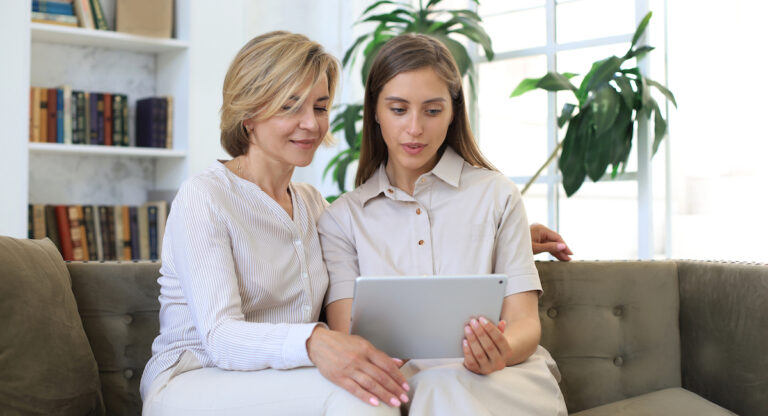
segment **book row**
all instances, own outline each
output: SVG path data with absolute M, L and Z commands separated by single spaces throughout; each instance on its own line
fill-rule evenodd
M 66 85 L 58 88 L 30 87 L 30 114 L 29 141 L 70 144 L 85 144 L 115 146 L 131 146 L 128 128 L 129 120 L 129 105 L 127 95 L 78 91 Z M 149 147 L 172 148 L 172 97 L 149 97 L 137 101 L 135 146 Z
M 75 27 L 79 26 L 90 29 L 109 30 L 107 23 L 101 4 L 99 0 L 32 0 L 32 21 L 35 22 L 53 24 Z
M 154 201 L 138 206 L 80 205 L 59 205 L 29 204 L 28 238 L 34 239 L 50 238 L 60 251 L 64 260 L 72 261 L 147 260 L 159 260 L 161 255 L 162 241 L 167 218 L 168 208 L 166 201 Z

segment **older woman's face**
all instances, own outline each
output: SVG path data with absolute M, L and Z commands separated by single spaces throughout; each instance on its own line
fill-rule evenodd
M 315 152 L 323 140 L 329 128 L 329 91 L 327 78 L 324 74 L 312 88 L 304 103 L 298 103 L 299 93 L 295 94 L 289 101 L 283 104 L 283 110 L 293 110 L 286 114 L 273 116 L 265 120 L 257 121 L 252 119 L 245 122 L 246 127 L 253 130 L 251 137 L 251 149 L 255 146 L 260 153 L 275 161 L 294 166 L 307 166 L 312 160 Z

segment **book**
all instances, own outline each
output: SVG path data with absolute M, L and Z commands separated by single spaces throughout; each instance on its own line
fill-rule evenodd
M 51 205 L 46 205 L 45 208 L 46 232 L 47 236 L 54 244 L 57 248 L 60 253 L 64 253 L 63 252 L 60 239 L 58 231 L 57 215 L 56 214 L 55 206 Z
M 57 90 L 54 88 L 47 88 L 48 96 L 47 105 L 48 111 L 47 109 L 48 131 L 47 142 L 52 143 L 57 143 Z
M 106 209 L 107 214 L 107 218 L 108 234 L 107 232 L 108 239 L 106 245 L 109 246 L 110 255 L 109 260 L 117 260 L 117 253 L 115 249 L 116 245 L 115 215 L 115 206 L 107 206 Z
M 132 234 L 131 231 L 130 210 L 128 206 L 121 206 L 122 213 L 123 227 L 122 256 L 123 260 L 127 261 L 132 260 L 132 251 L 131 238 Z
M 167 100 L 163 97 L 150 97 L 142 99 L 136 101 L 136 146 L 141 147 L 157 147 L 166 148 L 167 111 Z
M 108 213 L 108 206 L 98 206 L 99 217 L 101 238 L 101 244 L 103 255 L 103 260 L 112 260 L 112 254 L 110 249 L 109 240 L 109 229 L 108 222 L 109 218 Z
M 28 211 L 27 215 L 28 225 L 28 231 L 27 238 L 29 239 L 33 239 L 34 237 L 34 233 L 33 208 L 32 204 L 28 204 Z
M 73 4 L 73 8 L 77 17 L 79 21 L 79 26 L 88 29 L 95 29 L 95 26 L 93 20 L 90 3 L 90 0 L 74 0 Z
M 47 237 L 45 206 L 44 204 L 33 204 L 32 207 L 32 212 L 33 234 L 32 238 L 37 239 L 42 239 Z
M 84 131 L 85 140 L 84 144 L 93 144 L 91 140 L 91 107 L 90 92 L 84 92 L 84 120 L 85 118 Z
M 157 207 L 153 205 L 149 204 L 147 207 L 148 220 L 149 240 L 149 256 L 150 260 L 158 260 L 158 236 L 157 232 L 158 216 Z
M 123 135 L 123 141 L 122 139 L 123 146 L 131 146 L 128 128 L 129 118 L 128 113 L 128 109 L 129 103 L 127 95 L 122 95 L 122 125 L 121 127 Z
M 63 129 L 63 144 L 73 144 L 72 107 L 72 89 L 70 85 L 65 85 L 61 88 L 63 100 L 63 121 L 62 125 Z
M 90 2 L 94 23 L 96 29 L 101 30 L 109 30 L 104 14 L 101 4 L 99 0 L 90 0 Z
M 166 116 L 167 120 L 166 135 L 166 148 L 171 149 L 173 148 L 173 96 L 166 96 L 167 104 L 167 112 Z
M 122 139 L 122 96 L 119 94 L 113 94 L 112 97 L 111 111 L 112 115 L 112 141 L 113 145 L 118 146 L 123 146 Z
M 98 93 L 90 93 L 89 98 L 89 123 L 90 123 L 89 127 L 90 131 L 89 140 L 88 144 L 93 144 L 91 145 L 99 144 L 98 139 Z
M 138 208 L 132 205 L 129 209 L 130 223 L 131 245 L 131 260 L 139 260 L 140 256 L 138 224 Z
M 103 261 L 105 257 L 104 256 L 102 236 L 101 228 L 100 211 L 98 206 L 93 205 L 92 207 L 94 227 L 94 238 L 96 242 L 96 253 L 98 261 Z
M 40 142 L 40 88 L 36 87 L 31 87 L 30 100 L 30 114 L 31 118 L 30 137 L 30 142 Z
M 83 217 L 83 221 L 85 228 L 85 235 L 87 242 L 88 259 L 92 261 L 101 259 L 100 258 L 97 247 L 98 243 L 96 236 L 96 227 L 94 217 L 94 207 L 90 205 L 82 205 Z
M 72 3 L 65 3 L 43 0 L 32 0 L 32 12 L 38 12 L 73 16 L 75 15 Z
M 77 16 L 72 16 L 57 14 L 37 12 L 32 11 L 31 16 L 31 22 L 42 23 L 60 25 L 64 26 L 77 27 L 78 25 Z
M 73 243 L 71 237 L 70 227 L 68 218 L 67 207 L 63 205 L 56 205 L 55 209 L 58 232 L 61 244 L 61 252 L 64 260 L 69 261 L 73 260 Z
M 75 205 L 67 207 L 68 218 L 69 222 L 72 247 L 72 259 L 76 261 L 80 261 L 84 260 L 84 254 L 82 242 L 80 216 L 77 207 Z
M 38 88 L 39 95 L 39 99 L 40 105 L 39 111 L 40 125 L 40 133 L 38 137 L 38 142 L 47 142 L 48 140 L 47 125 L 48 127 L 48 113 L 47 106 L 48 92 L 47 88 Z
M 148 211 L 150 232 L 150 257 L 153 259 L 160 259 L 162 255 L 162 244 L 164 236 L 165 226 L 167 220 L 168 210 L 168 205 L 166 201 L 152 201 L 147 203 L 148 209 L 151 211 Z M 155 232 L 155 252 L 154 250 L 155 257 L 152 257 L 153 252 L 152 241 L 152 235 L 151 233 L 154 228 Z M 154 217 L 155 215 L 154 224 L 152 218 L 154 210 Z
M 122 248 L 123 244 L 123 220 L 122 216 L 123 212 L 120 206 L 112 207 L 114 215 L 114 234 L 115 236 L 114 247 L 116 258 L 116 260 L 127 260 L 123 258 L 123 252 Z
M 80 228 L 81 242 L 83 253 L 83 260 L 87 261 L 91 259 L 89 251 L 89 243 L 87 238 L 85 220 L 84 218 L 83 207 L 82 205 L 77 205 L 76 207 L 79 219 L 80 219 Z
M 96 109 L 97 107 L 96 114 L 97 120 L 96 124 L 97 134 L 97 144 L 101 145 L 105 145 L 104 126 L 104 94 L 100 93 L 95 93 L 92 95 L 96 95 Z
M 103 94 L 103 98 L 104 130 L 104 144 L 109 146 L 113 146 L 113 140 L 112 131 L 113 127 L 112 102 L 112 94 L 106 93 Z
M 63 89 L 57 87 L 56 92 L 56 103 L 57 101 L 56 110 L 56 143 L 63 143 L 64 131 L 64 100 Z
M 147 204 L 143 204 L 137 208 L 137 224 L 139 240 L 139 260 L 150 260 L 149 233 L 148 215 Z
M 73 117 L 76 121 L 74 124 L 76 125 L 73 132 L 73 143 L 80 144 L 87 144 L 86 135 L 87 125 L 86 121 L 87 113 L 86 108 L 85 91 L 74 91 L 73 96 L 76 102 Z

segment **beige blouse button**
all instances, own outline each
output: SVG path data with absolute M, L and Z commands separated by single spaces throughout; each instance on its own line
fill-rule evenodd
M 421 178 L 420 182 L 423 183 L 425 183 L 425 178 Z
M 393 189 L 389 188 L 388 187 L 387 192 L 391 193 L 389 194 L 394 193 Z
M 425 244 L 424 243 L 424 240 L 419 240 L 418 244 L 421 245 Z
M 422 214 L 421 213 L 421 212 L 420 208 L 417 208 L 416 213 L 418 215 Z

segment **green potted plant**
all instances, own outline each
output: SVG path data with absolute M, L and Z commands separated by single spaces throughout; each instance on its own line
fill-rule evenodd
M 639 120 L 654 117 L 654 128 L 653 155 L 667 132 L 667 124 L 656 101 L 651 97 L 650 88 L 655 87 L 676 106 L 674 95 L 667 88 L 643 75 L 637 66 L 629 68 L 621 67 L 632 59 L 639 59 L 655 48 L 648 46 L 637 46 L 637 42 L 646 29 L 652 15 L 650 11 L 640 23 L 633 37 L 629 50 L 621 57 L 613 56 L 594 62 L 590 70 L 584 77 L 578 88 L 569 81 L 577 74 L 550 72 L 540 78 L 525 78 L 512 93 L 511 98 L 538 88 L 550 91 L 571 90 L 579 104 L 566 103 L 558 119 L 558 127 L 568 124 L 565 137 L 523 189 L 523 194 L 562 148 L 558 164 L 562 177 L 563 186 L 568 197 L 572 196 L 580 187 L 587 176 L 596 182 L 604 176 L 609 166 L 612 167 L 611 178 L 615 178 L 619 171 L 625 170 L 632 145 L 634 127 Z
M 344 67 L 352 67 L 356 59 L 362 59 L 361 79 L 364 86 L 374 58 L 380 49 L 389 39 L 404 33 L 423 33 L 434 37 L 442 42 L 451 52 L 457 63 L 460 73 L 469 76 L 470 86 L 474 85 L 474 76 L 472 62 L 466 47 L 455 38 L 463 38 L 475 42 L 481 46 L 487 59 L 492 60 L 494 55 L 490 38 L 481 25 L 482 19 L 472 10 L 449 10 L 437 8 L 443 0 L 419 1 L 418 8 L 405 0 L 395 1 L 383 0 L 376 2 L 366 9 L 357 23 L 379 22 L 374 30 L 357 38 L 345 54 L 342 61 Z M 341 193 L 346 192 L 345 181 L 348 167 L 359 158 L 361 137 L 362 103 L 343 105 L 331 123 L 332 132 L 337 133 L 343 130 L 348 148 L 338 153 L 330 160 L 323 173 L 323 179 L 330 172 Z M 337 197 L 328 197 L 330 202 Z

